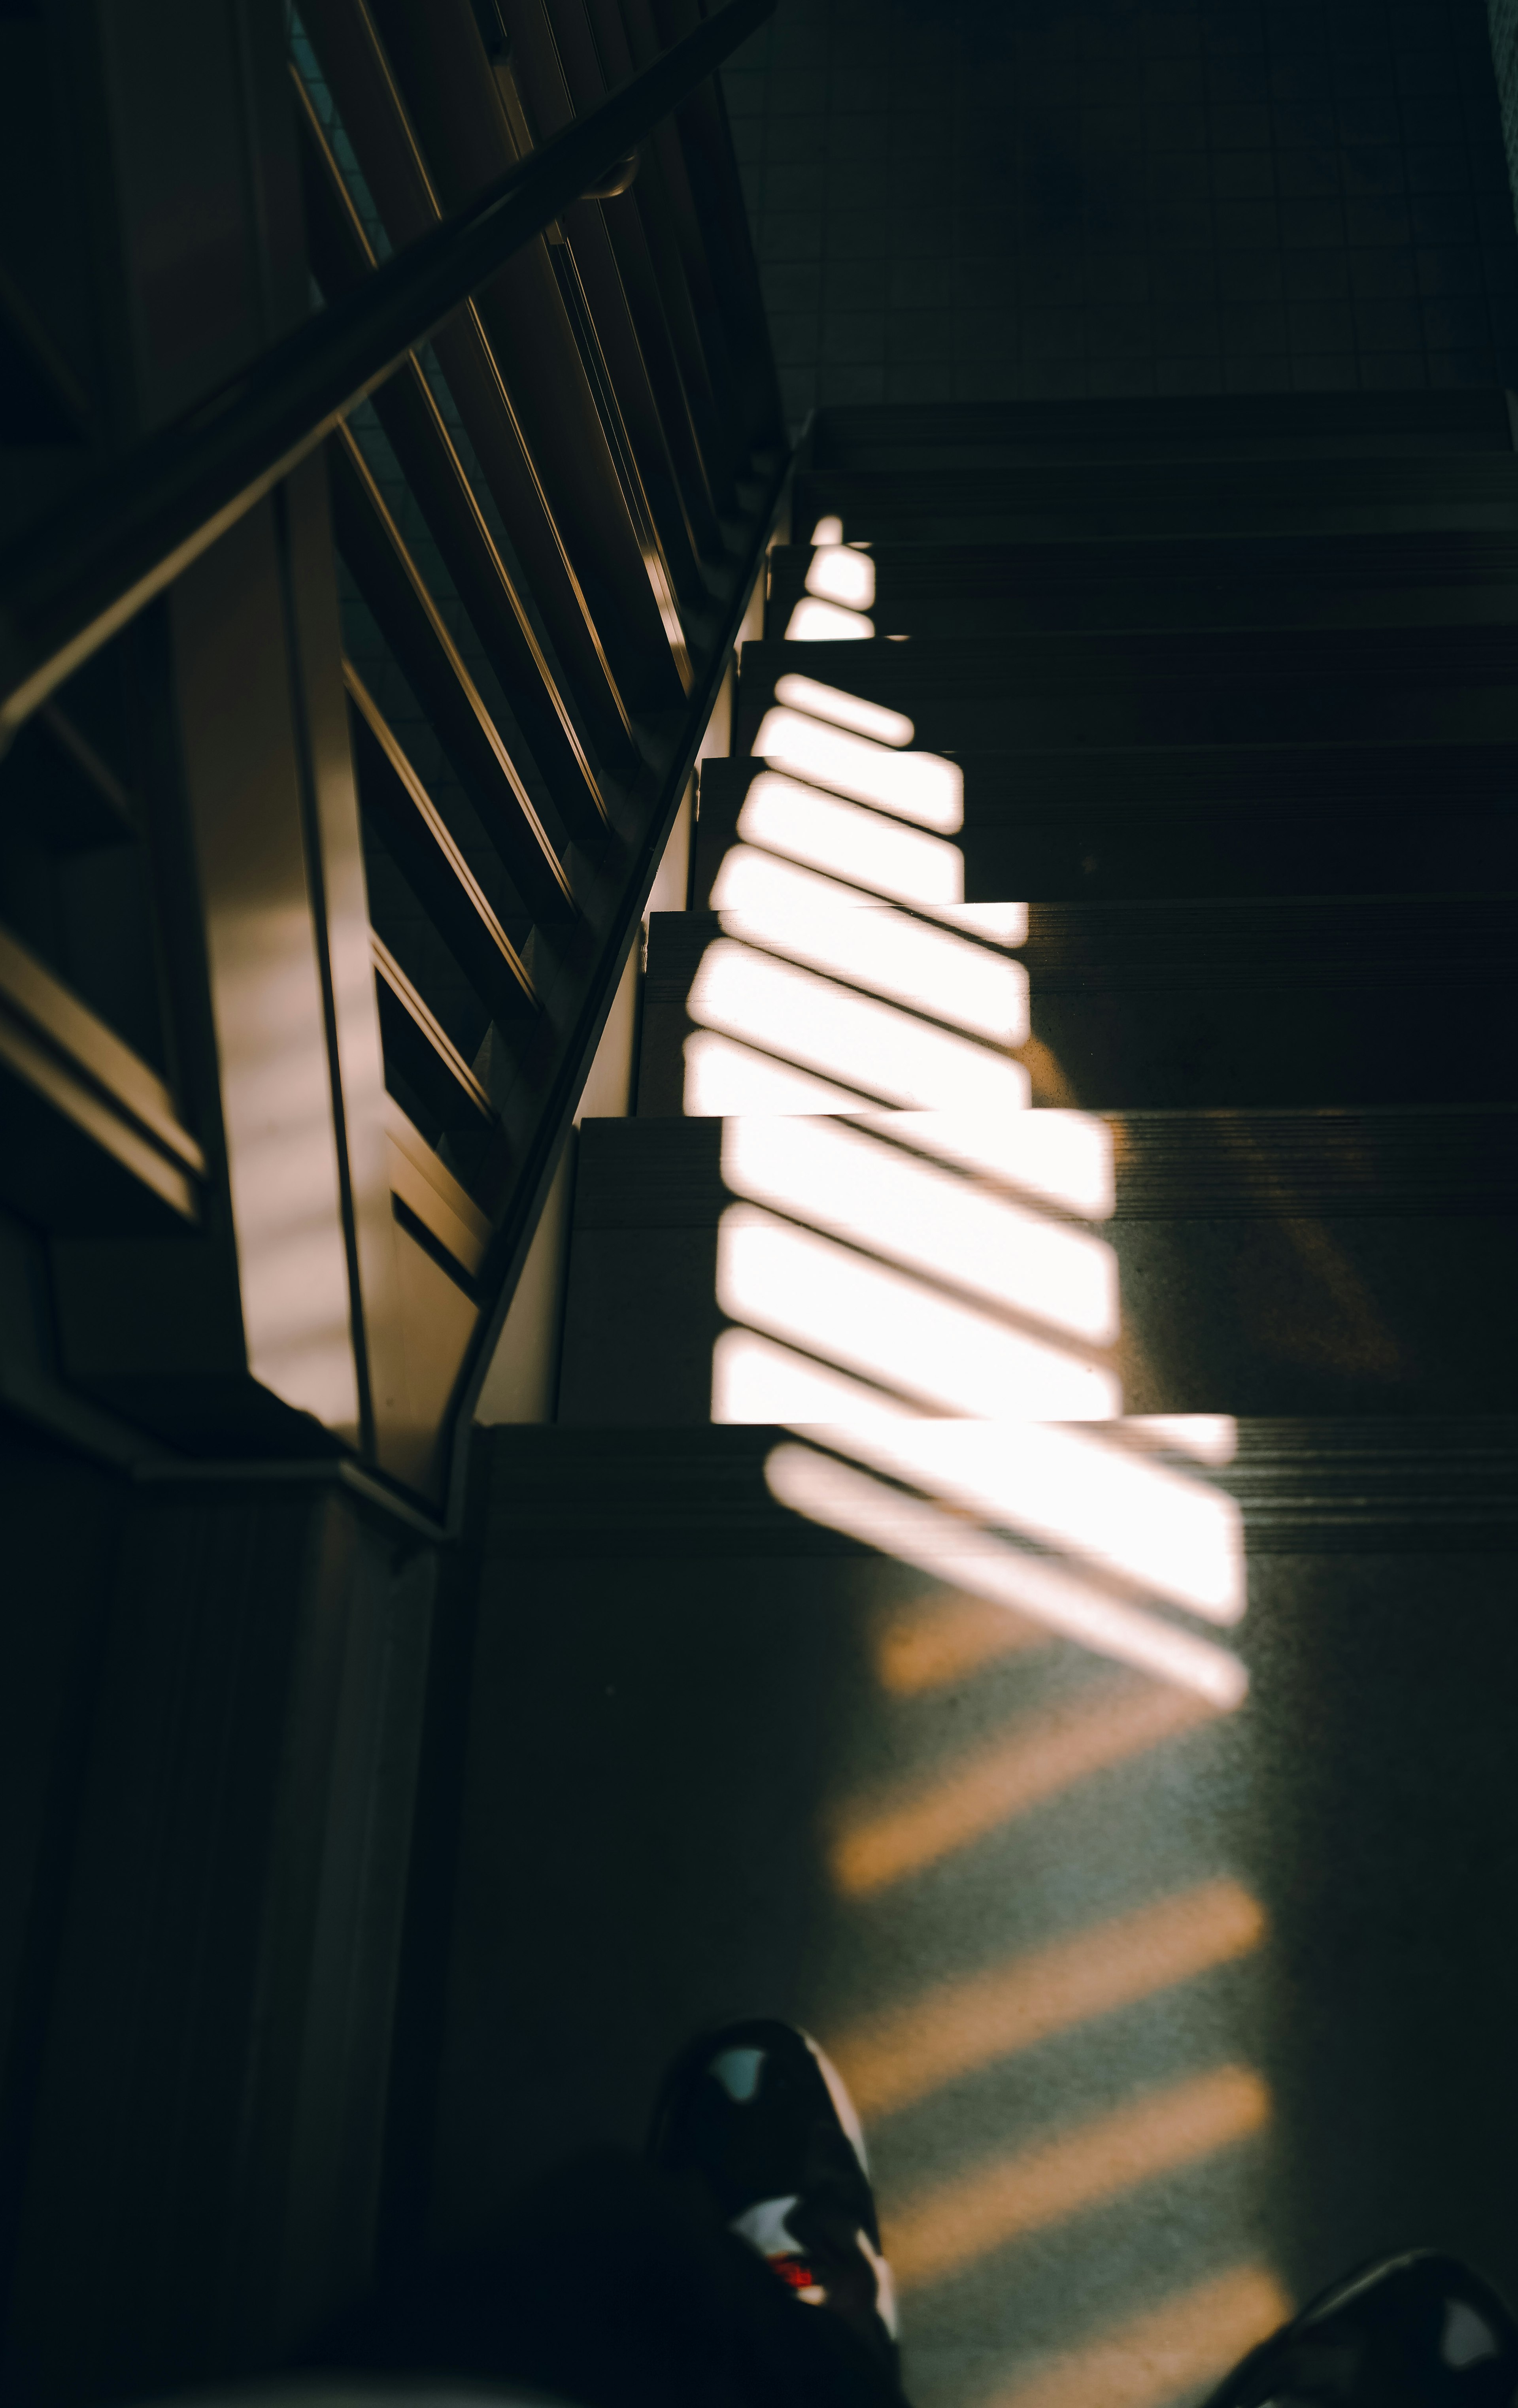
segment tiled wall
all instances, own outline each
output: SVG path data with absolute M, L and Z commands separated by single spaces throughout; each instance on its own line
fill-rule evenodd
M 817 402 L 1518 382 L 1518 248 L 1484 0 L 779 0 L 776 14 L 724 76 L 791 416 Z M 1493 0 L 1494 15 L 1511 22 L 1508 53 L 1518 67 L 1518 0 Z

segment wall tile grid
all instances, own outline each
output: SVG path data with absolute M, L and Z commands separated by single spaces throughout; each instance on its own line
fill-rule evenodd
M 1518 2 L 1468 0 L 782 0 L 773 17 L 724 74 L 789 412 L 797 422 L 817 402 L 1518 383 L 1518 241 L 1493 60 L 1496 44 L 1518 156 Z

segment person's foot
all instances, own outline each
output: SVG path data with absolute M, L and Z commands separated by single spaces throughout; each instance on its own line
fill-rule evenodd
M 1440 2252 L 1415 2251 L 1363 2268 L 1308 2303 L 1294 2320 L 1253 2350 L 1208 2400 L 1205 2408 L 1285 2408 L 1299 2401 L 1320 2408 L 1508 2408 L 1518 2396 L 1518 2328 L 1497 2293 L 1466 2263 Z
M 820 2047 L 803 2031 L 776 2020 L 755 2017 L 702 2035 L 682 2051 L 664 2079 L 653 2118 L 647 2154 L 667 2171 L 700 2180 L 724 2222 L 763 2257 L 801 2300 L 832 2310 L 895 2368 L 897 2322 L 891 2272 L 883 2256 L 862 2130 L 841 2078 Z

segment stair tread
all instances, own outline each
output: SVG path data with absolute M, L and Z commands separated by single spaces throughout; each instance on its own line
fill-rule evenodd
M 1466 968 L 1486 978 L 1518 981 L 1518 896 L 1355 896 L 1088 901 L 1081 898 L 1029 902 L 1028 938 L 1014 953 L 1034 977 L 1062 968 L 1106 966 L 1175 967 L 1230 975 L 1245 965 L 1289 978 L 1310 967 L 1360 964 L 1385 969 L 1438 964 L 1441 975 Z M 651 996 L 679 991 L 723 924 L 717 912 L 690 910 L 650 914 L 644 988 Z
M 976 542 L 1008 535 L 1078 541 L 1092 535 L 1178 538 L 1192 533 L 1321 534 L 1428 529 L 1497 531 L 1518 527 L 1518 454 L 1443 456 L 1040 461 L 1018 468 L 873 470 L 817 468 L 798 475 L 793 492 L 793 526 L 805 537 L 823 517 L 841 517 L 846 539 Z
M 1518 613 L 1518 538 L 1504 533 L 1431 530 L 1396 533 L 1198 535 L 1177 540 L 1087 537 L 1067 540 L 961 544 L 885 540 L 871 546 L 875 590 L 865 608 L 877 634 L 965 638 L 1010 627 L 1385 625 L 1508 623 Z M 805 581 L 815 555 L 811 545 L 780 546 L 772 552 L 765 635 L 782 638 L 792 610 L 809 597 Z
M 485 1546 L 504 1558 L 661 1555 L 683 1557 L 866 1554 L 860 1542 L 802 1519 L 778 1503 L 763 1481 L 763 1462 L 785 1433 L 771 1425 L 705 1423 L 658 1430 L 588 1426 L 499 1426 L 480 1434 Z M 1230 1463 L 1188 1470 L 1238 1503 L 1251 1554 L 1396 1544 L 1511 1548 L 1518 1534 L 1518 1416 L 1493 1414 L 1237 1417 L 1236 1450 Z
M 1101 800 L 1114 808 L 1150 809 L 1161 796 L 1178 808 L 1247 804 L 1379 807 L 1385 797 L 1446 805 L 1456 800 L 1500 810 L 1518 808 L 1518 743 L 1435 744 L 1321 745 L 1281 743 L 1117 748 L 1096 757 L 1083 748 L 1038 746 L 956 752 L 966 781 L 966 806 L 1063 810 L 1077 800 Z M 751 756 L 723 756 L 701 763 L 702 799 L 745 789 L 765 765 Z
M 1454 1215 L 1518 1211 L 1518 1103 L 1467 1105 L 1099 1111 L 1087 1116 L 1121 1134 L 1116 1152 L 1116 1201 L 1109 1221 L 1207 1215 L 1290 1218 L 1301 1208 L 1373 1218 L 1425 1211 Z M 575 1227 L 628 1228 L 713 1224 L 732 1198 L 720 1172 L 724 1119 L 672 1116 L 584 1121 L 574 1208 Z
M 799 673 L 869 698 L 907 706 L 913 694 L 976 696 L 1030 682 L 1143 680 L 1342 680 L 1380 676 L 1431 684 L 1473 685 L 1513 681 L 1516 651 L 1508 628 L 1431 626 L 1380 628 L 1153 628 L 1030 630 L 982 638 L 917 638 L 903 645 L 887 638 L 840 644 L 765 638 L 745 643 L 742 658 L 744 703 L 765 697 L 781 675 Z
M 1361 532 L 1332 539 L 1288 533 L 1120 538 L 1091 537 L 1071 543 L 1028 540 L 902 543 L 889 539 L 869 548 L 877 568 L 889 567 L 919 591 L 947 598 L 964 590 L 991 593 L 1041 587 L 1051 580 L 1081 588 L 1105 578 L 1221 581 L 1238 577 L 1267 580 L 1289 578 L 1335 584 L 1365 580 L 1398 583 L 1441 580 L 1510 582 L 1518 578 L 1518 537 L 1502 530 L 1430 530 Z M 775 578 L 804 575 L 817 548 L 799 540 L 773 548 L 769 560 Z
M 1513 449 L 1505 394 L 1496 388 L 1440 392 L 1069 399 L 1045 402 L 827 406 L 814 423 L 814 458 L 822 466 L 873 453 L 909 458 L 925 451 L 1037 452 L 1058 456 L 1075 452 L 1129 456 L 1181 446 L 1230 447 L 1265 441 L 1302 454 L 1320 447 L 1388 446 L 1402 441 L 1502 452 Z

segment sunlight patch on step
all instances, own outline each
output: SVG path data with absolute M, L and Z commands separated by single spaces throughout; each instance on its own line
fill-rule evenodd
M 860 1096 L 812 1075 L 788 1062 L 710 1031 L 701 1029 L 687 1039 L 684 1048 L 684 1111 L 687 1116 L 721 1117 L 730 1114 L 837 1114 L 859 1111 Z
M 975 1309 L 843 1244 L 747 1204 L 738 1204 L 722 1214 L 717 1235 L 716 1299 L 728 1318 L 815 1352 L 835 1364 L 883 1383 L 932 1412 L 990 1419 L 1097 1420 L 1121 1410 L 1117 1380 L 1106 1364 Z
M 837 607 L 831 602 L 807 597 L 795 604 L 785 630 L 785 641 L 832 642 L 873 638 L 876 633 L 873 619 L 863 613 Z M 845 554 L 851 559 L 858 555 Z
M 807 568 L 804 581 L 806 594 L 853 611 L 868 611 L 875 606 L 877 570 L 870 553 L 840 544 L 817 547 Z
M 827 1119 L 738 1117 L 724 1123 L 721 1161 L 724 1182 L 734 1195 L 776 1210 L 812 1227 L 1090 1343 L 1110 1346 L 1119 1335 L 1116 1256 L 1101 1239 L 977 1188 L 963 1177 L 882 1144 L 870 1134 Z
M 725 938 L 707 947 L 690 991 L 687 1010 L 693 1022 L 860 1090 L 873 1098 L 908 1109 L 956 1108 L 994 1117 L 1027 1109 L 1032 1084 L 1021 1064 L 804 969 Z
M 888 747 L 904 747 L 913 742 L 915 723 L 905 714 L 849 692 L 794 671 L 780 676 L 774 689 L 776 701 L 791 710 L 805 713 Z
M 728 855 L 712 894 L 725 934 L 872 992 L 933 1020 L 1005 1049 L 1023 1043 L 1029 1033 L 1028 975 L 1022 965 L 984 944 L 877 906 L 812 872 L 742 847 Z
M 1112 1126 L 1098 1116 L 1063 1109 L 1040 1109 L 992 1123 L 951 1111 L 883 1112 L 868 1111 L 857 1114 L 856 1123 L 889 1141 L 998 1182 L 1048 1206 L 1092 1222 L 1110 1218 L 1116 1204 L 1114 1144 Z M 1196 1418 L 1184 1416 L 1178 1420 L 1190 1426 Z
M 1216 1711 L 1228 1712 L 1241 1704 L 1249 1687 L 1247 1670 L 1231 1652 L 1113 1594 L 1111 1589 L 1058 1558 L 1029 1552 L 965 1516 L 867 1474 L 811 1446 L 792 1443 L 775 1448 L 765 1463 L 765 1482 L 779 1503 L 820 1526 L 851 1537 L 959 1589 L 1042 1623 L 1062 1637 L 1173 1685 L 1162 1697 L 1181 1689 Z
M 932 910 L 963 904 L 963 859 L 959 847 L 776 772 L 765 771 L 751 783 L 738 819 L 738 835 L 747 843 L 843 879 L 883 898 Z M 1019 923 L 1005 941 L 1019 943 L 1026 933 L 1026 912 Z
M 1013 1726 L 1004 1737 L 955 1760 L 947 1770 L 839 1809 L 833 1819 L 827 1861 L 834 1885 L 844 1897 L 875 1896 L 1044 1806 L 1095 1775 L 1148 1753 L 1213 1717 L 1202 1694 L 1175 1685 L 1120 1684 L 1094 1697 L 1088 1690 L 1081 1702 Z
M 765 712 L 752 746 L 753 754 L 797 777 L 946 836 L 957 833 L 963 824 L 963 774 L 958 764 L 927 752 L 896 751 L 791 708 L 773 708 Z M 775 692 L 812 681 L 788 678 L 780 680 Z
M 1059 2034 L 1162 1992 L 1257 1949 L 1266 1928 L 1261 1905 L 1236 1880 L 1218 1878 L 1075 1932 L 1001 1965 L 930 1988 L 905 2003 L 829 2039 L 828 2043 L 862 2115 L 877 2117 L 897 2112 L 951 2083 Z
M 882 1690 L 894 1697 L 918 1697 L 991 1664 L 1050 1644 L 1051 1633 L 1027 1617 L 943 1586 L 930 1590 L 914 1606 L 889 1618 L 875 1638 L 875 1670 Z
M 1038 2147 L 1024 2150 L 942 2185 L 889 2218 L 884 2240 L 902 2289 L 922 2289 L 1027 2235 L 1261 2132 L 1271 2116 L 1268 2093 L 1257 2075 L 1240 2065 L 1225 2065 L 1141 2098 Z

